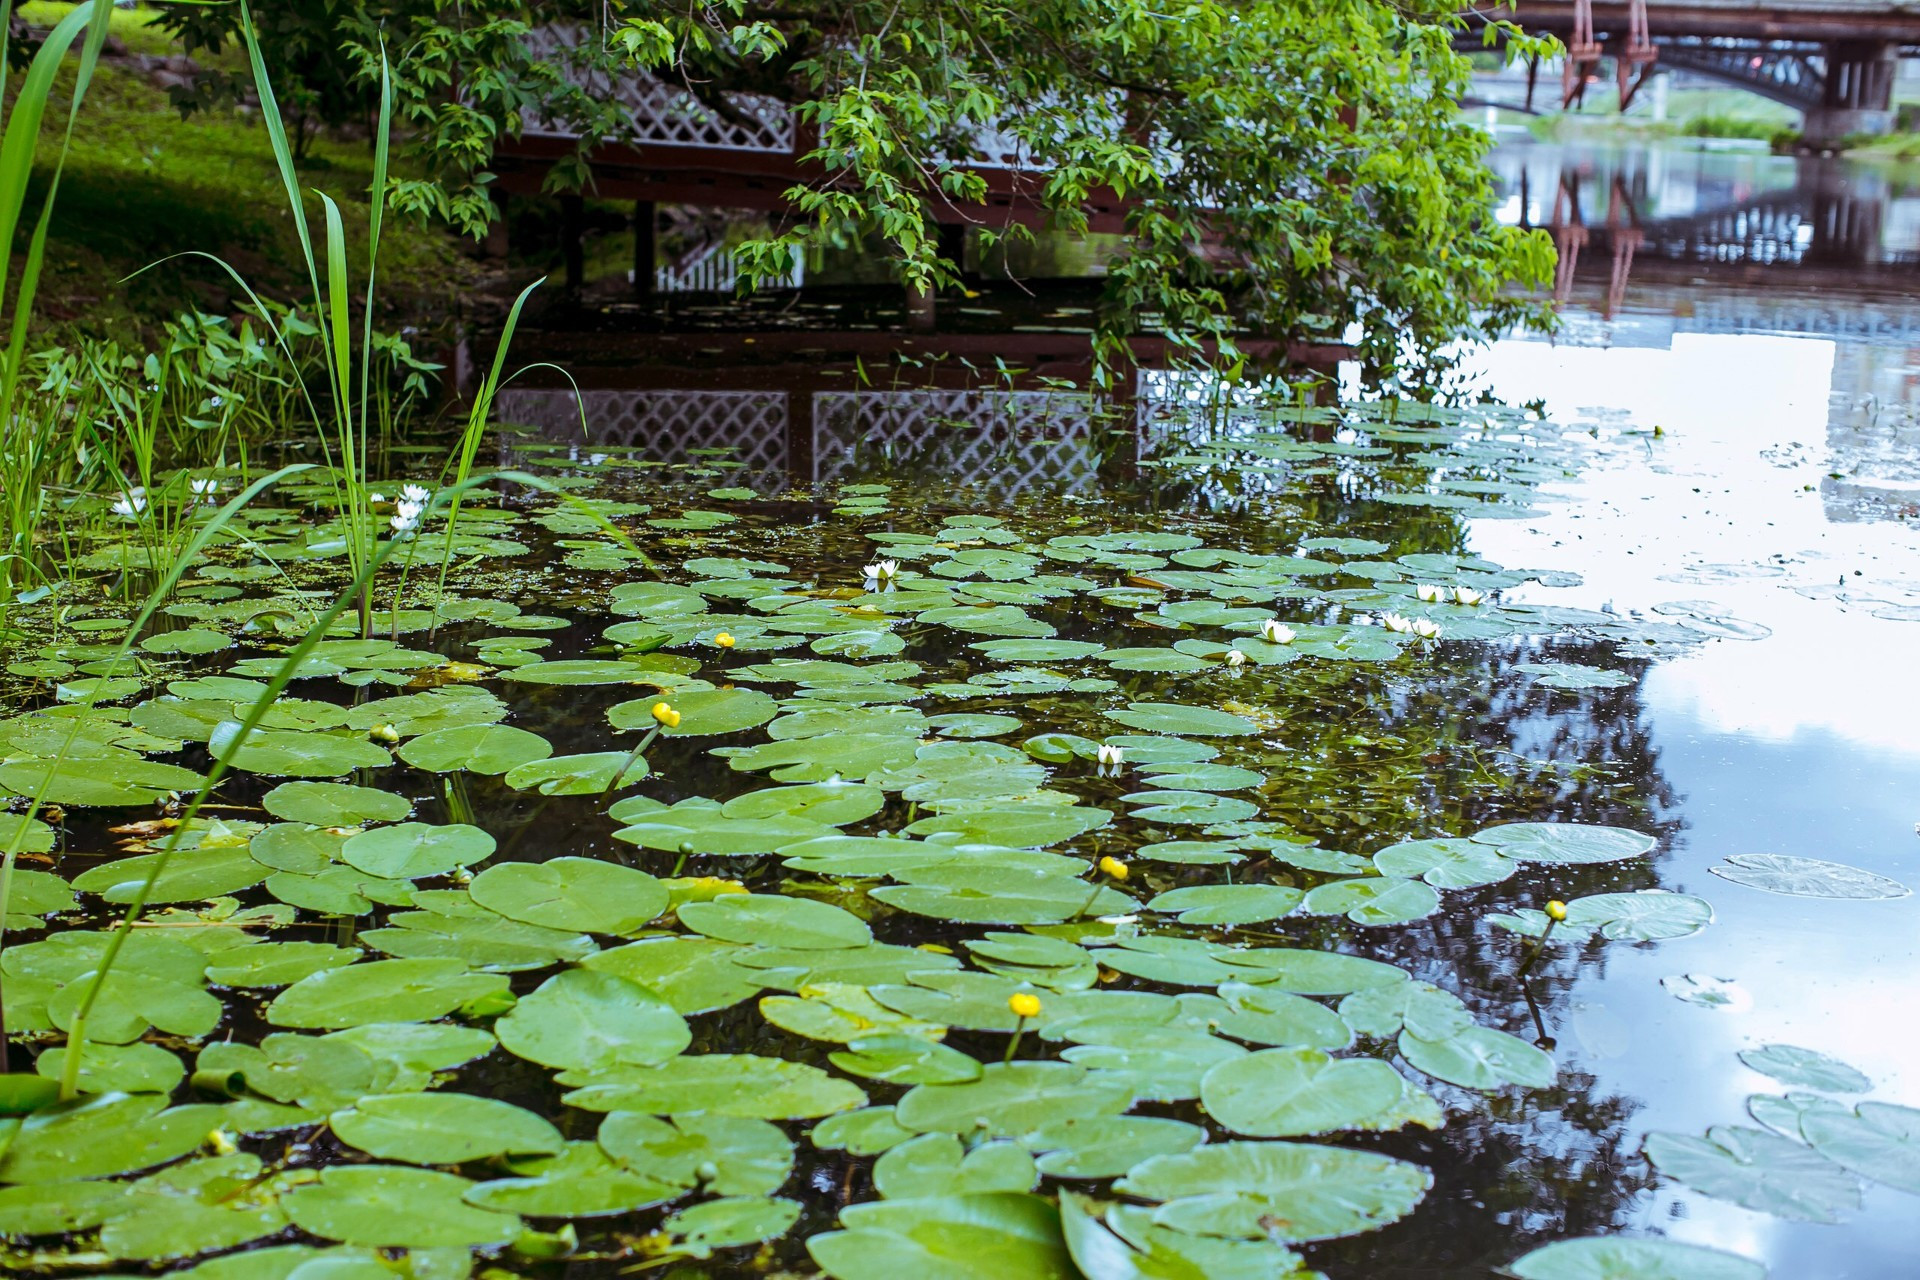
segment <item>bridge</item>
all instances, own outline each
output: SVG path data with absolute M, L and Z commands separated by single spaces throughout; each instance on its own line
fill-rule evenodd
M 1892 90 L 1900 52 L 1920 49 L 1920 8 L 1858 0 L 1715 0 L 1519 0 L 1516 9 L 1499 11 L 1530 33 L 1557 35 L 1568 48 L 1562 67 L 1561 108 L 1581 103 L 1605 61 L 1613 62 L 1623 110 L 1657 66 L 1690 70 L 1737 85 L 1803 112 L 1803 136 L 1808 146 L 1821 150 L 1850 134 L 1887 132 L 1892 126 Z

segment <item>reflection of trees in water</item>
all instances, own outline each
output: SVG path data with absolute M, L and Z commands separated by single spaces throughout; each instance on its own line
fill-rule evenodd
M 1290 758 L 1314 760 L 1312 795 L 1284 816 L 1328 847 L 1369 853 L 1400 838 L 1465 834 L 1497 822 L 1542 819 L 1628 826 L 1654 833 L 1666 847 L 1680 828 L 1641 700 L 1640 685 L 1576 692 L 1544 688 L 1513 666 L 1544 656 L 1575 662 L 1604 662 L 1603 641 L 1544 644 L 1483 642 L 1445 646 L 1422 674 L 1401 675 L 1365 666 L 1312 679 L 1306 705 L 1284 702 Z M 1316 1264 L 1368 1277 L 1475 1277 L 1548 1239 L 1619 1230 L 1649 1178 L 1629 1146 L 1628 1121 L 1638 1105 L 1629 1097 L 1600 1094 L 1594 1077 L 1563 1070 L 1556 1088 L 1486 1096 L 1425 1080 L 1452 1112 L 1444 1130 L 1383 1136 L 1378 1147 L 1431 1168 L 1437 1185 L 1421 1212 L 1380 1234 L 1322 1248 Z M 1305 920 L 1284 929 L 1300 945 L 1335 945 L 1396 964 L 1462 998 L 1481 1023 L 1533 1040 L 1533 1018 L 1513 975 L 1528 943 L 1480 922 L 1487 912 L 1591 893 L 1656 886 L 1656 867 L 1637 858 L 1623 864 L 1528 870 L 1484 890 L 1446 891 L 1440 913 L 1412 925 L 1377 930 Z M 1548 1030 L 1567 1026 L 1575 978 L 1605 969 L 1607 943 L 1563 944 L 1551 945 L 1531 976 L 1531 987 Z M 1266 765 L 1286 794 L 1298 794 L 1284 760 Z

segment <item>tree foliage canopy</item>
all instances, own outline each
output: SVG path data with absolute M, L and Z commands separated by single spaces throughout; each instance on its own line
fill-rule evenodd
M 1156 328 L 1195 348 L 1236 331 L 1357 340 L 1361 358 L 1382 372 L 1427 369 L 1450 341 L 1499 329 L 1531 310 L 1518 292 L 1548 279 L 1554 254 L 1546 236 L 1495 222 L 1485 135 L 1458 114 L 1470 67 L 1454 45 L 1462 26 L 1454 0 L 1185 0 L 1170 6 L 1135 0 L 628 0 L 581 8 L 566 52 L 535 53 L 527 34 L 564 16 L 556 4 L 464 4 L 435 0 L 292 0 L 288 7 L 329 25 L 365 74 L 386 51 L 423 168 L 393 189 L 395 203 L 476 230 L 488 220 L 487 167 L 495 144 L 531 113 L 570 124 L 589 140 L 552 181 L 586 187 L 590 139 L 620 136 L 625 123 L 603 77 L 646 70 L 726 115 L 737 92 L 787 101 L 816 132 L 821 179 L 791 193 L 796 216 L 776 235 L 749 247 L 749 265 L 771 278 L 808 246 L 857 236 L 884 240 L 912 284 L 952 284 L 960 265 L 941 256 L 936 222 L 980 218 L 985 237 L 1004 234 L 980 205 L 986 183 L 971 162 L 986 138 L 1020 156 L 1034 203 L 1053 227 L 1082 230 L 1089 194 L 1112 190 L 1127 199 L 1127 243 L 1110 265 L 1102 332 L 1107 355 L 1129 327 Z M 193 6 L 199 22 L 219 22 L 226 6 Z

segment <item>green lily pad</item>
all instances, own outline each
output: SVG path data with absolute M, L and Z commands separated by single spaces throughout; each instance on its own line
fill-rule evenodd
M 1130 704 L 1125 710 L 1107 712 L 1108 719 L 1146 732 L 1199 736 L 1243 736 L 1259 733 L 1259 726 L 1244 717 L 1213 709 L 1173 703 L 1138 702 Z
M 1760 1048 L 1740 1051 L 1739 1058 L 1748 1067 L 1792 1086 L 1829 1092 L 1864 1092 L 1872 1087 L 1872 1081 L 1858 1070 L 1839 1060 L 1816 1051 L 1789 1045 L 1772 1044 Z
M 1440 898 L 1436 891 L 1423 881 L 1381 876 L 1334 881 L 1318 886 L 1306 894 L 1300 908 L 1308 914 L 1344 915 L 1355 923 L 1375 927 L 1406 923 L 1429 916 L 1440 907 Z
M 232 768 L 270 776 L 313 777 L 336 777 L 360 769 L 386 767 L 392 760 L 386 749 L 350 732 L 315 731 L 305 732 L 256 728 L 242 736 L 242 721 L 227 720 L 214 727 L 208 746 L 215 758 L 226 759 Z
M 613 1074 L 607 1081 L 578 1088 L 564 1097 L 565 1103 L 585 1110 L 642 1112 L 661 1115 L 697 1111 L 774 1120 L 814 1118 L 864 1105 L 867 1097 L 858 1087 L 806 1064 L 748 1054 L 703 1054 L 678 1057 L 650 1070 L 627 1069 Z
M 668 908 L 669 892 L 654 876 L 616 864 L 588 858 L 562 857 L 539 863 L 503 863 L 490 867 L 474 878 L 469 888 L 474 902 L 502 916 L 547 928 L 591 933 L 632 934 Z
M 1397 1045 L 1408 1064 L 1436 1078 L 1470 1089 L 1493 1090 L 1513 1085 L 1535 1088 L 1550 1088 L 1558 1075 L 1551 1055 L 1519 1038 L 1490 1028 L 1470 1025 L 1441 1040 L 1426 1040 L 1403 1030 Z
M 681 1014 L 649 989 L 618 974 L 582 968 L 565 970 L 548 979 L 494 1025 L 502 1046 L 517 1056 L 550 1066 L 585 1071 L 599 1071 L 631 1066 L 650 1067 L 675 1057 L 690 1044 L 691 1034 Z
M 260 802 L 267 812 L 290 823 L 303 823 L 321 826 L 352 826 L 372 822 L 393 822 L 405 819 L 412 810 L 412 804 L 403 797 L 373 788 L 339 783 L 298 781 L 280 784 L 266 794 Z
M 1291 913 L 1302 902 L 1303 891 L 1289 886 L 1246 884 L 1241 885 L 1197 886 L 1172 890 L 1157 896 L 1146 904 L 1148 911 L 1177 913 L 1180 923 L 1191 925 L 1246 925 L 1279 919 Z
M 1409 1214 L 1432 1185 L 1432 1175 L 1418 1166 L 1376 1153 L 1310 1144 L 1274 1141 L 1209 1144 L 1181 1154 L 1157 1156 L 1130 1170 L 1114 1187 L 1114 1191 L 1162 1203 L 1152 1216 L 1157 1224 L 1198 1234 L 1252 1239 L 1275 1238 L 1301 1242 L 1345 1237 L 1384 1226 Z
M 1714 1126 L 1702 1138 L 1658 1132 L 1647 1135 L 1644 1152 L 1659 1172 L 1702 1194 L 1789 1219 L 1830 1223 L 1839 1221 L 1841 1212 L 1861 1205 L 1861 1186 L 1855 1175 L 1808 1146 L 1766 1131 L 1738 1126 Z
M 1062 1119 L 1121 1114 L 1132 1101 L 1132 1092 L 1125 1084 L 1072 1064 L 1052 1062 L 987 1063 L 979 1079 L 965 1083 L 915 1086 L 895 1107 L 897 1123 L 915 1131 L 986 1137 L 1016 1137 Z
M 411 739 L 398 748 L 397 755 L 407 763 L 430 772 L 443 773 L 461 770 L 488 775 L 505 774 L 516 767 L 545 759 L 553 754 L 552 745 L 539 735 L 505 725 L 485 724 L 438 729 Z
M 1910 895 L 1911 890 L 1900 882 L 1862 869 L 1823 860 L 1777 854 L 1752 854 L 1729 856 L 1724 863 L 1708 868 L 1712 873 L 1731 881 L 1770 892 L 1793 896 L 1858 900 L 1894 899 Z
M 872 941 L 871 931 L 864 921 L 841 908 L 808 899 L 766 894 L 725 894 L 709 902 L 684 904 L 677 912 L 682 923 L 699 934 L 727 941 L 749 943 L 777 939 L 782 946 L 807 950 L 828 950 L 863 946 Z
M 388 879 L 408 879 L 441 875 L 490 857 L 496 848 L 492 836 L 478 827 L 465 824 L 433 825 L 414 821 L 377 828 L 352 837 L 341 846 L 340 857 L 347 864 L 370 875 Z
M 342 1141 L 379 1159 L 430 1165 L 449 1165 L 508 1154 L 557 1154 L 565 1143 L 551 1123 L 527 1110 L 499 1100 L 447 1092 L 370 1095 L 328 1117 L 331 1128 Z
M 610 1113 L 600 1126 L 597 1142 L 609 1158 L 628 1170 L 654 1180 L 690 1188 L 700 1187 L 715 1194 L 747 1196 L 772 1194 L 786 1182 L 793 1168 L 793 1144 L 780 1129 L 765 1120 L 743 1116 L 692 1114 L 663 1119 L 631 1111 Z
M 1852 1110 L 1839 1107 L 1813 1107 L 1802 1112 L 1799 1128 L 1802 1136 L 1822 1155 L 1866 1178 L 1912 1194 L 1920 1194 L 1920 1110 L 1886 1103 L 1864 1102 Z
M 313 1235 L 362 1246 L 424 1249 L 506 1244 L 518 1237 L 523 1226 L 516 1215 L 490 1211 L 467 1203 L 463 1197 L 475 1184 L 453 1174 L 422 1169 L 381 1165 L 337 1165 L 322 1169 L 319 1181 L 295 1189 L 283 1201 L 292 1223 Z
M 1404 1083 L 1390 1065 L 1375 1059 L 1333 1059 L 1316 1049 L 1274 1048 L 1218 1063 L 1201 1080 L 1201 1102 L 1213 1119 L 1234 1132 L 1257 1137 L 1309 1136 L 1356 1127 L 1399 1101 Z
M 1766 1280 L 1767 1270 L 1762 1264 L 1719 1250 L 1666 1240 L 1613 1237 L 1593 1237 L 1558 1241 L 1523 1255 L 1505 1269 L 1518 1280 Z
M 1654 837 L 1623 828 L 1567 823 L 1512 823 L 1485 828 L 1470 837 L 1474 842 L 1493 846 L 1504 856 L 1515 860 L 1561 864 L 1585 864 L 1616 861 L 1649 853 L 1657 844 Z
M 1028 1194 L 992 1193 L 881 1201 L 850 1206 L 841 1213 L 842 1230 L 813 1235 L 806 1244 L 815 1262 L 835 1280 L 896 1280 L 905 1274 L 944 1280 L 1074 1280 L 1077 1274 L 1060 1234 L 1058 1213 L 1050 1202 Z
M 290 986 L 268 1005 L 265 1015 L 274 1025 L 305 1028 L 343 1028 L 377 1022 L 408 1022 L 433 1020 L 476 1000 L 506 993 L 509 981 L 502 975 L 471 973 L 461 961 L 443 958 L 413 958 L 372 961 L 317 973 Z

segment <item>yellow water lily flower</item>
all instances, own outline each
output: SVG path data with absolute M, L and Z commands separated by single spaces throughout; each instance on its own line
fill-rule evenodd
M 1129 868 L 1125 863 L 1109 855 L 1105 855 L 1100 858 L 1097 865 L 1099 870 L 1113 879 L 1123 881 L 1129 877 Z
M 1009 1009 L 1018 1017 L 1024 1019 L 1036 1017 L 1041 1013 L 1042 1007 L 1040 1000 L 1034 995 L 1025 992 L 1012 995 L 1008 1001 Z
M 651 712 L 654 719 L 662 725 L 668 728 L 677 728 L 681 721 L 681 713 L 675 709 L 667 702 L 662 701 L 653 705 Z
M 1567 919 L 1568 910 L 1565 903 L 1557 899 L 1548 901 L 1545 907 L 1545 911 L 1549 918 L 1555 922 L 1563 922 Z
M 714 643 L 721 648 L 731 648 L 735 646 L 736 640 L 734 636 L 726 632 L 719 632 L 714 637 Z

